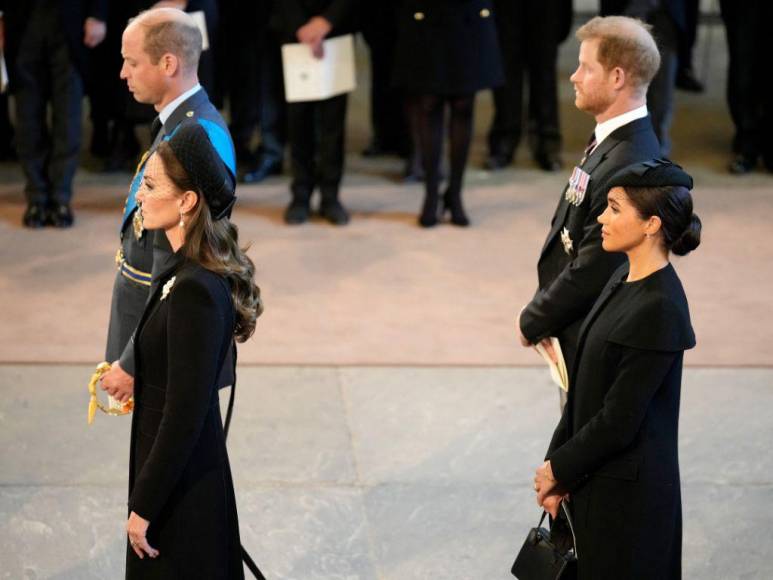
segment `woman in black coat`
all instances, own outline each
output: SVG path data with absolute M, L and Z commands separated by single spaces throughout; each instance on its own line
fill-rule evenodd
M 544 464 L 536 471 L 535 486 L 538 503 L 555 517 L 561 501 L 568 501 L 576 531 L 579 580 L 681 579 L 682 518 L 678 453 L 678 423 L 683 353 L 695 344 L 686 297 L 678 276 L 669 262 L 669 252 L 682 256 L 699 245 L 701 222 L 693 212 L 691 195 L 692 179 L 671 162 L 656 160 L 627 167 L 611 178 L 607 208 L 601 216 L 603 247 L 608 252 L 626 252 L 629 261 L 614 274 L 584 322 L 580 333 L 574 378 L 563 415 L 555 431 Z
M 239 579 L 244 578 L 235 498 L 219 405 L 217 377 L 234 340 L 243 341 L 252 335 L 261 306 L 252 262 L 238 246 L 236 229 L 227 218 L 235 198 L 225 168 L 208 139 L 205 129 L 198 122 L 185 122 L 148 160 L 142 185 L 138 193 L 145 229 L 163 229 L 175 253 L 173 258 L 155 278 L 150 297 L 135 334 L 134 346 L 137 363 L 130 454 L 128 537 L 126 579 L 184 578 Z
M 470 224 L 462 203 L 461 191 L 473 128 L 474 97 L 477 91 L 504 83 L 491 0 L 404 0 L 398 11 L 398 37 L 395 55 L 394 84 L 407 94 L 409 114 L 419 141 L 419 146 L 425 174 L 425 199 L 418 223 L 423 227 L 435 226 L 438 221 L 439 168 L 444 130 L 445 107 L 450 108 L 450 178 L 443 200 L 443 213 L 448 210 L 455 225 L 466 226 Z

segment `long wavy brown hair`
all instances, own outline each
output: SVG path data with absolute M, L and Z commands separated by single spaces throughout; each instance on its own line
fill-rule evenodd
M 196 205 L 186 217 L 185 239 L 181 249 L 185 257 L 198 263 L 204 268 L 224 277 L 229 284 L 236 313 L 235 337 L 238 342 L 244 342 L 254 334 L 257 317 L 264 311 L 259 288 L 254 281 L 255 265 L 246 253 L 249 247 L 240 247 L 238 241 L 238 228 L 228 219 L 213 220 L 205 197 L 177 159 L 169 144 L 163 141 L 156 151 L 162 162 L 168 176 L 179 189 L 180 193 L 193 190 L 199 196 Z

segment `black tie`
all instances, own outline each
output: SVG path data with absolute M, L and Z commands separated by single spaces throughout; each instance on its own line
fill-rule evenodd
M 581 161 L 580 165 L 584 165 L 588 157 L 596 146 L 597 144 L 595 133 L 595 130 L 592 134 L 584 151 L 583 157 Z
M 162 123 L 158 115 L 153 121 L 151 125 L 151 143 L 155 141 L 157 135 L 162 127 Z

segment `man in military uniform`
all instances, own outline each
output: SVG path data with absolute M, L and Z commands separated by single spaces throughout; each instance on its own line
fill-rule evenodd
M 604 253 L 601 243 L 601 226 L 596 220 L 606 207 L 607 181 L 616 171 L 630 164 L 658 157 L 659 147 L 646 106 L 647 87 L 661 64 L 655 40 L 642 22 L 626 17 L 596 17 L 579 29 L 576 34 L 581 43 L 578 68 L 571 77 L 575 90 L 575 106 L 594 117 L 597 124 L 581 161 L 574 171 L 560 199 L 538 262 L 539 288 L 531 301 L 521 311 L 518 322 L 521 343 L 526 347 L 541 342 L 552 353 L 548 337 L 557 337 L 566 363 L 571 388 L 577 340 L 581 324 L 613 272 L 626 257 L 622 254 Z
M 163 139 L 168 138 L 183 120 L 196 119 L 206 130 L 215 148 L 230 171 L 235 185 L 235 152 L 226 124 L 198 82 L 197 69 L 203 38 L 193 19 L 182 11 L 171 8 L 158 8 L 143 13 L 129 24 L 123 34 L 122 47 L 123 65 L 120 77 L 126 80 L 130 91 L 138 102 L 152 104 L 159 114 L 153 123 L 151 132 L 152 144 L 141 160 L 131 184 L 125 207 L 120 230 L 121 247 L 116 257 L 118 269 L 114 285 L 105 360 L 114 361 L 111 370 L 103 377 L 102 388 L 115 397 L 121 399 L 129 398 L 133 391 L 134 357 L 131 339 L 145 305 L 155 272 L 163 269 L 172 252 L 165 235 L 155 235 L 144 230 L 135 195 L 142 179 L 145 161 Z M 230 377 L 220 377 L 227 385 Z

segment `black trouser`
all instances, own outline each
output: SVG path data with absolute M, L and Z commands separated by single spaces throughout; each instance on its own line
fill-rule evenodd
M 250 36 L 238 36 L 240 45 L 231 47 L 235 64 L 230 81 L 230 92 L 231 130 L 237 154 L 237 158 L 241 163 L 253 164 L 250 143 L 256 128 L 260 127 L 260 143 L 259 152 L 263 159 L 281 164 L 284 156 L 287 119 L 281 59 L 280 45 L 274 33 L 269 28 L 263 28 Z
M 727 81 L 727 100 L 736 131 L 733 146 L 735 152 L 753 158 L 762 153 L 769 165 L 773 164 L 773 147 L 770 143 L 770 137 L 773 132 L 773 102 L 770 69 L 768 29 L 773 19 L 773 7 L 768 0 L 748 0 L 744 2 L 721 0 L 720 5 L 722 16 L 725 22 L 729 55 L 729 67 Z
M 77 169 L 81 138 L 81 115 L 83 92 L 83 81 L 70 56 L 70 51 L 56 11 L 47 8 L 47 3 L 34 3 L 31 15 L 21 41 L 16 59 L 16 81 L 15 85 L 18 157 L 26 178 L 25 193 L 28 203 L 39 203 L 55 200 L 60 203 L 69 203 L 72 195 L 72 182 Z M 50 135 L 47 125 L 47 108 L 50 101 L 52 108 L 52 125 Z
M 678 31 L 675 23 L 669 14 L 663 9 L 652 14 L 648 19 L 649 23 L 653 26 L 653 32 L 657 39 L 661 57 L 661 64 L 649 87 L 647 95 L 647 103 L 655 133 L 660 143 L 660 152 L 662 157 L 669 157 L 671 153 L 670 129 L 673 117 L 675 85 L 678 65 Z
M 289 126 L 292 166 L 292 181 L 291 190 L 295 201 L 308 202 L 315 187 L 319 186 L 323 203 L 337 199 L 339 188 L 343 173 L 344 153 L 345 122 L 347 103 L 347 94 L 324 100 L 289 104 L 288 108 Z
M 686 0 L 686 19 L 685 30 L 679 35 L 678 44 L 678 69 L 691 69 L 693 65 L 693 51 L 697 35 L 697 31 L 699 15 L 700 0 Z
M 374 3 L 362 27 L 363 36 L 369 47 L 371 67 L 371 91 L 370 95 L 371 119 L 374 141 L 385 149 L 406 154 L 410 147 L 410 141 L 407 122 L 403 105 L 402 91 L 393 87 L 391 78 L 397 33 L 394 10 L 389 3 L 379 4 Z
M 536 152 L 557 152 L 561 146 L 558 105 L 557 81 L 558 27 L 555 23 L 556 2 L 549 0 L 499 0 L 494 3 L 496 20 L 506 79 L 505 85 L 494 90 L 495 115 L 488 137 L 490 154 L 512 156 L 523 134 L 524 111 L 523 100 L 524 80 L 528 79 L 529 98 L 528 115 L 530 124 L 529 130 L 534 139 L 533 147 Z

